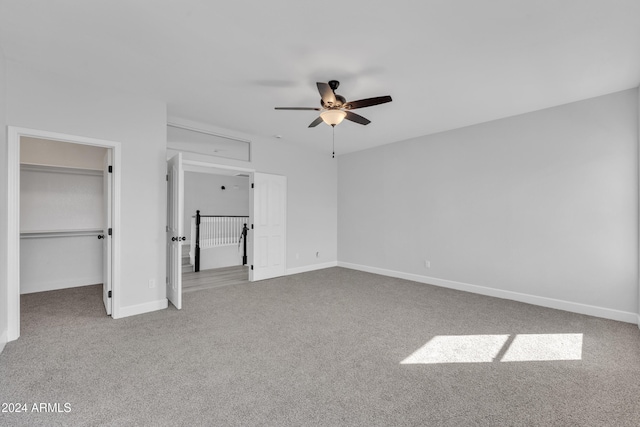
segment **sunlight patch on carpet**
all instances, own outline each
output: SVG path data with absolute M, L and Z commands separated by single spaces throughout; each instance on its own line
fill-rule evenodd
M 561 361 L 582 360 L 582 348 L 583 334 L 548 334 L 482 335 L 436 336 L 401 362 L 403 364 L 474 363 L 509 362 L 546 361 Z
M 503 362 L 532 361 L 582 360 L 582 346 L 583 334 L 517 334 L 501 360 Z
M 400 363 L 403 364 L 424 364 L 447 363 L 471 363 L 492 362 L 502 348 L 510 335 L 464 335 L 462 336 L 436 336 L 429 341 L 423 346 Z

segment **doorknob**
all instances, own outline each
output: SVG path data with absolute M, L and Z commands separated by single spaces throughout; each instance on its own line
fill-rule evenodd
M 172 237 L 171 239 L 172 241 L 176 241 L 178 239 L 176 237 Z
M 98 235 L 98 237 L 97 235 L 98 239 L 103 239 L 106 237 L 103 235 Z
M 186 239 L 186 237 L 184 236 L 180 238 L 182 239 L 180 240 L 185 241 Z

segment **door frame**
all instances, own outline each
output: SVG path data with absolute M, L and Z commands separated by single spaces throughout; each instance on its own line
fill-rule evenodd
M 255 169 L 208 162 L 184 159 L 184 156 L 182 160 L 183 170 L 186 172 L 220 174 L 215 172 L 217 171 L 206 172 L 206 168 L 213 169 L 219 169 L 231 171 L 242 172 L 249 174 L 249 179 L 251 183 L 253 180 L 253 175 L 256 171 Z M 252 243 L 248 244 L 247 265 L 250 266 L 253 262 L 253 253 L 250 248 Z M 251 209 L 249 211 L 249 224 L 253 224 L 253 213 Z M 248 233 L 247 238 L 248 242 L 253 242 L 253 233 Z M 252 202 L 251 200 L 255 195 L 254 191 L 250 191 L 250 206 Z M 249 274 L 250 280 L 251 282 L 251 274 Z
M 250 176 L 250 182 L 254 183 L 254 174 L 259 171 L 255 169 L 228 165 L 202 161 L 190 160 L 182 157 L 182 167 L 185 172 L 209 173 L 205 171 L 207 168 L 228 170 L 248 173 Z M 253 241 L 253 233 L 248 233 L 248 265 L 254 264 Z M 286 275 L 286 238 L 285 236 L 283 259 L 283 264 L 284 275 Z M 256 191 L 250 191 L 250 206 L 255 205 Z M 286 196 L 289 190 L 285 188 L 285 211 L 284 234 L 286 236 L 287 223 L 286 220 Z M 250 224 L 254 224 L 254 212 L 250 207 L 249 214 L 249 220 Z M 249 281 L 253 281 L 253 275 L 250 271 L 249 276 Z M 181 262 L 179 259 L 177 262 L 181 272 Z M 169 268 L 167 264 L 167 275 Z M 211 173 L 216 174 L 213 170 Z
M 8 318 L 8 342 L 18 339 L 20 335 L 20 141 L 21 137 L 31 137 L 106 148 L 112 150 L 113 156 L 113 178 L 112 205 L 113 212 L 112 225 L 113 231 L 112 284 L 113 288 L 112 309 L 112 318 L 120 318 L 120 278 L 121 274 L 120 257 L 121 249 L 120 245 L 121 215 L 121 143 L 119 142 L 12 126 L 7 126 L 8 133 L 7 170 L 8 181 L 7 202 L 8 211 L 7 232 L 7 283 L 8 291 L 6 303 Z

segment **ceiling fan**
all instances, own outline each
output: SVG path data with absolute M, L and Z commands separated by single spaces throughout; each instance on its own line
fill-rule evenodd
M 333 127 L 340 123 L 345 119 L 359 124 L 366 125 L 371 121 L 351 111 L 355 109 L 378 105 L 392 101 L 391 96 L 385 96 L 363 99 L 355 101 L 348 101 L 342 96 L 335 93 L 340 83 L 336 80 L 332 80 L 327 83 L 317 82 L 317 86 L 321 97 L 320 103 L 322 108 L 308 107 L 275 107 L 276 110 L 310 110 L 321 111 L 320 116 L 311 123 L 308 127 L 315 127 L 323 121 Z

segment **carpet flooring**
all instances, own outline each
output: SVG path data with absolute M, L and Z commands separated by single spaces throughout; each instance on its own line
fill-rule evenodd
M 0 402 L 26 404 L 26 413 L 0 413 L 0 425 L 214 426 L 640 426 L 640 331 L 633 325 L 457 291 L 337 267 L 302 274 L 187 293 L 180 312 L 175 308 L 117 320 L 105 317 L 98 285 L 22 296 L 22 338 L 8 344 L 0 357 Z M 35 412 L 33 404 L 49 403 L 48 412 Z

